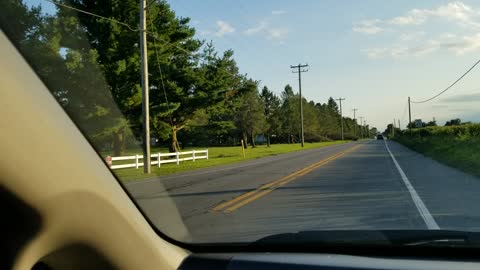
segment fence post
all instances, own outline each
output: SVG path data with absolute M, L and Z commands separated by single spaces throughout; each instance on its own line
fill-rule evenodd
M 139 161 L 138 163 L 139 156 L 137 153 L 135 156 L 135 168 L 138 169 L 139 167 Z
M 157 155 L 157 160 L 158 162 L 157 167 L 160 167 L 161 165 L 160 160 L 161 162 L 161 156 L 159 152 Z
M 208 161 L 208 149 L 206 149 L 206 158 Z
M 195 161 L 195 150 L 192 150 L 192 159 L 194 163 Z
M 106 162 L 108 167 L 111 168 L 113 164 L 112 163 L 112 157 L 111 156 L 107 156 L 105 159 Z
M 179 164 L 179 157 L 180 153 L 178 152 L 176 152 L 176 160 L 178 166 Z

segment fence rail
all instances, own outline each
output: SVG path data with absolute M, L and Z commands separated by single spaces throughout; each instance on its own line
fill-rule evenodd
M 204 150 L 195 150 L 182 152 L 166 153 L 155 153 L 151 154 L 151 158 L 153 158 L 150 165 L 157 165 L 157 167 L 161 167 L 161 164 L 171 163 L 175 163 L 179 165 L 181 161 L 187 161 L 191 160 L 194 162 L 200 159 L 208 159 L 208 149 Z M 113 157 L 109 156 L 106 157 L 106 161 L 111 169 L 135 168 L 137 169 L 143 166 L 143 155 L 137 155 Z M 113 162 L 116 161 L 124 161 L 127 160 L 134 160 L 134 163 L 114 165 Z

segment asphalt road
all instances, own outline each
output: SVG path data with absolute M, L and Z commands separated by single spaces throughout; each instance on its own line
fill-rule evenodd
M 368 140 L 359 142 L 331 146 L 275 156 L 224 166 L 195 171 L 127 184 L 127 188 L 153 223 L 164 233 L 178 240 L 198 243 L 213 242 L 251 242 L 272 234 L 317 230 L 342 230 L 431 229 L 480 231 L 480 179 L 434 161 L 391 141 Z

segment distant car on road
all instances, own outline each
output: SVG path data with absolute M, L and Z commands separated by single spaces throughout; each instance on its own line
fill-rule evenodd
M 376 139 L 379 140 L 384 140 L 384 136 L 381 134 L 380 134 L 376 136 Z

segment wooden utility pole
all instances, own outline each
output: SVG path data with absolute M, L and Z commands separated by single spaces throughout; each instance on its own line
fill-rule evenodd
M 356 124 L 357 126 L 356 119 L 356 111 L 359 110 L 355 108 L 353 109 L 354 115 L 354 120 L 353 118 L 354 122 L 354 135 L 356 138 Z
M 364 137 L 364 133 L 363 135 L 364 132 L 363 127 L 363 118 L 365 117 L 359 117 L 360 121 L 360 125 L 361 137 L 362 139 Z
M 141 76 L 142 98 L 142 105 L 143 127 L 143 161 L 144 173 L 148 174 L 151 172 L 150 163 L 150 141 L 149 118 L 149 93 L 148 70 L 147 50 L 146 29 L 146 0 L 140 0 L 140 42 L 141 64 Z
M 396 123 L 395 119 L 393 119 L 392 126 L 392 137 L 396 136 L 395 135 L 395 124 L 396 126 L 395 122 Z
M 301 146 L 303 149 L 304 145 L 304 136 L 303 117 L 303 111 L 301 81 L 301 73 L 304 72 L 308 72 L 308 69 L 303 69 L 309 66 L 308 64 L 298 64 L 297 66 L 293 66 L 291 65 L 290 69 L 295 69 L 291 72 L 296 73 L 298 73 L 299 87 L 299 99 L 300 119 L 300 136 Z
M 408 128 L 411 129 L 411 122 L 412 124 L 411 115 L 411 104 L 410 97 L 408 97 L 408 105 L 409 117 L 409 121 Z
M 342 101 L 346 99 L 344 98 L 337 98 L 339 99 L 335 99 L 339 101 L 340 107 L 341 124 L 341 139 L 344 140 L 344 134 L 343 121 L 342 106 Z

